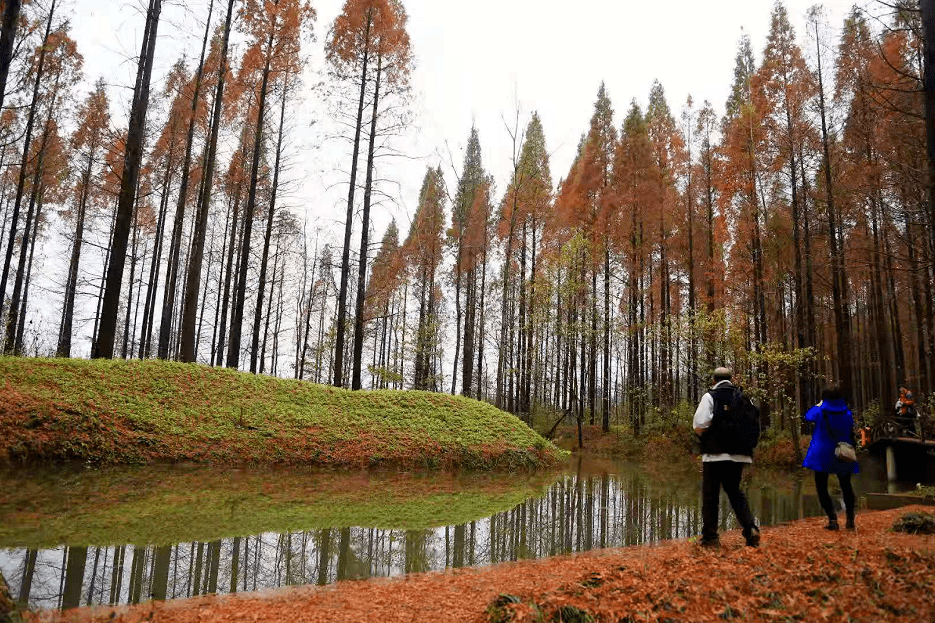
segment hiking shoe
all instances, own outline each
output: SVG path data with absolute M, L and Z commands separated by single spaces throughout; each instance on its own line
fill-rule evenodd
M 749 534 L 745 536 L 746 545 L 755 548 L 759 546 L 761 538 L 759 528 L 753 527 Z
M 836 519 L 829 519 L 828 523 L 825 527 L 826 530 L 833 531 L 838 531 L 839 529 L 839 525 Z
M 719 538 L 709 539 L 704 539 L 704 538 L 699 541 L 699 544 L 701 547 L 714 549 L 720 547 L 720 543 Z
M 851 514 L 847 516 L 845 529 L 850 530 L 854 530 L 856 529 L 855 522 L 855 518 L 853 514 Z

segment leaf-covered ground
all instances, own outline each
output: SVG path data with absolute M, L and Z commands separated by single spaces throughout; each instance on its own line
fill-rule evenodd
M 857 532 L 826 532 L 821 519 L 808 519 L 764 530 L 760 549 L 745 548 L 739 532 L 722 535 L 722 549 L 711 551 L 686 541 L 470 569 L 408 576 L 400 579 L 339 583 L 327 589 L 302 588 L 257 595 L 203 598 L 137 606 L 120 610 L 70 611 L 63 616 L 66 621 L 153 621 L 169 623 L 248 621 L 588 621 L 933 621 L 935 616 L 935 536 L 908 535 L 890 531 L 895 519 L 908 510 L 925 511 L 918 508 L 859 514 Z
M 210 367 L 153 360 L 129 361 L 58 359 L 28 359 L 0 357 L 0 462 L 35 462 L 88 461 L 100 464 L 175 462 L 286 464 L 353 467 L 396 466 L 441 467 L 535 467 L 562 459 L 563 454 L 516 418 L 482 402 L 458 396 L 414 391 L 355 391 Z

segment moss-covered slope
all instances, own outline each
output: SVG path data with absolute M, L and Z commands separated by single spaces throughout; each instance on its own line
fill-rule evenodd
M 485 403 L 462 397 L 414 391 L 351 391 L 298 381 L 242 373 L 226 369 L 153 360 L 135 361 L 0 358 L 0 461 L 29 462 L 88 461 L 101 464 L 168 462 L 246 463 L 360 467 L 384 465 L 404 466 L 533 467 L 554 462 L 564 455 L 516 418 Z

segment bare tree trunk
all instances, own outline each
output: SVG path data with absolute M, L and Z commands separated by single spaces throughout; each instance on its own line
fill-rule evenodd
M 74 237 L 65 292 L 60 333 L 57 350 L 57 357 L 70 357 L 75 298 L 77 290 L 78 271 L 84 231 L 84 226 L 94 155 L 94 147 L 89 145 L 89 152 L 86 167 L 82 177 L 82 185 L 79 196 Z
M 924 61 L 923 79 L 924 83 L 925 101 L 926 150 L 928 169 L 927 187 L 928 193 L 929 225 L 932 247 L 935 248 L 935 0 L 920 0 L 923 36 Z
M 282 143 L 288 88 L 288 75 L 286 75 L 283 86 L 282 103 L 271 192 L 271 198 L 268 212 L 257 294 L 257 301 L 255 309 L 251 348 L 250 371 L 254 373 L 257 371 L 257 360 L 263 301 L 265 293 L 269 252 L 271 241 L 279 179 L 282 150 Z
M 32 181 L 32 186 L 20 249 L 18 265 L 15 278 L 9 313 L 7 320 L 4 352 L 20 353 L 22 345 L 21 340 L 21 325 L 22 317 L 21 308 L 25 309 L 21 299 L 26 273 L 27 256 L 31 267 L 32 252 L 31 248 L 35 241 L 35 232 L 38 228 L 39 215 L 38 211 L 34 213 L 40 193 L 40 184 L 44 163 L 45 151 L 49 134 L 49 121 L 51 117 L 53 106 L 49 108 L 49 118 L 46 123 Z M 41 198 L 38 203 L 41 207 Z
M 39 101 L 39 93 L 54 12 L 56 0 L 52 1 L 47 19 L 45 33 L 38 60 L 32 98 L 26 124 L 23 151 L 12 215 L 10 219 L 10 228 L 2 274 L 0 278 L 0 312 L 6 300 L 6 290 L 16 237 L 17 228 L 25 184 L 30 153 L 34 123 Z M 7 318 L 8 328 L 16 313 L 17 301 L 13 301 L 8 311 Z M 29 234 L 24 234 L 24 238 Z
M 278 275 L 279 247 L 279 243 L 277 240 L 277 249 L 273 256 L 273 269 L 272 278 L 270 282 L 270 292 L 265 321 L 263 321 L 263 336 L 261 349 L 259 360 L 259 373 L 263 374 L 265 370 L 265 364 L 270 323 L 271 321 L 273 304 Z M 256 323 L 257 327 L 260 325 L 260 319 Z
M 14 352 L 19 353 L 23 352 L 23 345 L 25 325 L 25 319 L 28 301 L 29 287 L 30 282 L 39 223 L 42 206 L 43 206 L 41 192 L 40 192 L 35 219 L 35 225 L 33 229 L 32 238 L 29 247 L 29 257 L 26 270 L 23 293 L 14 345 Z
M 135 89 L 129 124 L 119 200 L 114 231 L 114 237 L 107 275 L 107 281 L 104 294 L 98 338 L 92 354 L 93 358 L 113 358 L 117 316 L 130 227 L 142 155 L 146 113 L 149 101 L 150 83 L 162 0 L 150 0 L 146 26 L 138 69 L 137 83 Z
M 250 251 L 253 220 L 255 211 L 264 118 L 273 42 L 273 31 L 271 31 L 267 45 L 266 62 L 263 73 L 254 139 L 250 185 L 247 204 L 244 215 L 243 241 L 242 245 L 237 289 L 235 295 L 227 357 L 227 367 L 236 369 L 239 364 L 243 318 L 246 295 L 246 282 Z
M 333 384 L 338 387 L 343 386 L 343 368 L 345 333 L 347 294 L 350 269 L 350 246 L 353 223 L 353 212 L 361 129 L 363 121 L 364 100 L 366 88 L 366 80 L 369 57 L 370 43 L 369 37 L 372 20 L 372 13 L 368 9 L 367 22 L 363 44 L 364 50 L 362 65 L 358 111 L 353 144 L 351 171 L 348 194 L 343 252 L 342 256 L 341 277 L 337 303 L 336 338 L 335 348 Z
M 127 359 L 130 329 L 130 320 L 132 313 L 132 306 L 134 279 L 136 270 L 136 265 L 138 260 L 137 247 L 139 236 L 138 209 L 134 209 L 134 215 L 133 238 L 132 240 L 130 258 L 131 257 L 127 299 L 121 355 L 123 359 Z
M 183 362 L 195 362 L 196 356 L 194 322 L 204 249 L 207 220 L 212 194 L 212 188 L 216 159 L 217 145 L 227 69 L 228 46 L 234 0 L 229 0 L 221 51 L 221 58 L 215 95 L 213 116 L 208 148 L 200 206 L 195 222 L 186 290 L 184 296 L 181 333 L 180 358 Z
M 213 11 L 213 0 L 211 0 L 201 54 L 196 76 L 186 140 L 186 147 L 181 174 L 181 180 L 179 194 L 174 221 L 167 268 L 166 285 L 160 330 L 158 357 L 164 359 L 170 359 L 170 331 L 175 311 L 175 303 L 179 274 L 179 264 L 185 208 L 188 198 L 188 188 L 191 171 L 192 155 L 198 104 L 203 76 L 204 62 Z M 190 347 L 190 358 L 186 361 L 194 361 L 194 336 L 192 331 L 191 340 L 185 344 Z M 194 329 L 194 310 L 192 310 L 192 319 L 191 328 Z M 198 283 L 193 285 L 197 296 Z
M 379 100 L 382 71 L 382 54 L 378 53 L 377 58 L 376 79 L 372 107 L 370 130 L 362 222 L 361 243 L 359 254 L 359 264 L 355 313 L 355 328 L 353 350 L 352 373 L 352 390 L 361 389 L 361 376 L 363 341 L 367 259 L 369 248 L 369 226 L 373 178 L 373 170 Z
M 208 299 L 208 290 L 214 255 L 214 248 L 213 244 L 209 249 L 206 269 L 205 267 L 206 274 L 200 299 L 201 303 L 197 330 L 195 334 L 195 350 L 196 356 L 199 349 L 202 332 Z M 209 355 L 209 363 L 213 357 L 213 349 Z M 212 226 L 212 240 L 214 236 L 214 229 Z
M 155 312 L 156 298 L 159 281 L 159 266 L 161 262 L 164 238 L 164 233 L 169 197 L 169 188 L 171 184 L 172 156 L 172 151 L 170 148 L 166 166 L 166 173 L 164 178 L 154 244 L 154 255 L 150 270 L 150 277 L 146 300 L 144 306 L 143 329 L 138 358 L 143 359 L 149 356 L 150 352 Z
M 844 269 L 843 250 L 839 238 L 839 224 L 834 202 L 829 140 L 827 128 L 821 59 L 820 39 L 817 22 L 815 23 L 818 67 L 819 95 L 823 150 L 823 167 L 825 174 L 825 189 L 828 220 L 828 236 L 832 268 L 832 292 L 835 323 L 839 380 L 844 394 L 851 397 L 852 385 L 851 339 L 847 281 Z M 929 143 L 935 145 L 935 139 Z
M 4 5 L 4 10 L 2 18 L 2 26 L 0 26 L 0 109 L 3 105 L 10 64 L 12 60 L 14 40 L 16 32 L 16 28 L 21 7 L 21 0 L 5 0 Z
M 227 320 L 230 301 L 230 291 L 235 267 L 234 263 L 235 249 L 239 249 L 239 242 L 237 228 L 242 190 L 241 183 L 238 183 L 233 196 L 233 204 L 231 220 L 231 238 L 227 253 L 227 261 L 226 268 L 223 272 L 223 295 L 221 299 L 220 326 L 218 334 L 218 344 L 215 365 L 220 366 L 224 362 L 225 342 L 227 335 Z M 219 282 L 219 292 L 221 287 Z

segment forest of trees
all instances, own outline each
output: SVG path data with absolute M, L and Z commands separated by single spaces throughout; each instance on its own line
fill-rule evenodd
M 457 393 L 485 400 L 522 417 L 562 412 L 589 424 L 643 426 L 676 417 L 680 404 L 698 401 L 713 368 L 726 362 L 764 405 L 774 425 L 786 429 L 827 379 L 841 381 L 858 411 L 891 404 L 901 383 L 926 396 L 935 382 L 935 192 L 929 178 L 935 158 L 935 128 L 926 129 L 926 114 L 935 119 L 935 89 L 925 90 L 927 57 L 923 26 L 929 2 L 889 0 L 884 20 L 855 8 L 833 29 L 818 5 L 808 12 L 804 32 L 795 32 L 782 2 L 773 4 L 763 50 L 741 35 L 727 102 L 669 102 L 659 81 L 649 86 L 647 102 L 615 100 L 601 84 L 569 171 L 552 171 L 543 118 L 517 110 L 495 131 L 509 134 L 511 174 L 501 189 L 483 165 L 481 128 L 467 127 L 463 161 L 429 161 L 407 232 L 394 219 L 383 232 L 373 231 L 372 207 L 380 191 L 379 154 L 408 121 L 413 57 L 403 0 L 347 0 L 323 42 L 328 88 L 347 101 L 341 112 L 349 148 L 347 200 L 334 219 L 344 230 L 310 235 L 298 214 L 282 203 L 282 157 L 292 137 L 287 113 L 300 103 L 317 13 L 307 0 L 202 0 L 210 12 L 198 50 L 187 50 L 160 84 L 152 84 L 153 62 L 160 54 L 160 0 L 148 0 L 128 127 L 116 127 L 112 113 L 113 89 L 100 79 L 89 93 L 78 88 L 87 70 L 57 0 L 3 1 L 0 37 L 0 162 L 0 317 L 4 352 L 31 356 L 157 358 L 229 367 L 354 388 L 400 388 Z M 45 246 L 66 260 L 52 287 L 33 293 L 35 249 Z M 55 309 L 58 327 L 31 325 L 38 308 Z M 233 149 L 219 145 L 219 135 L 238 137 Z

